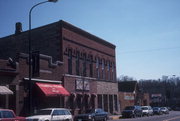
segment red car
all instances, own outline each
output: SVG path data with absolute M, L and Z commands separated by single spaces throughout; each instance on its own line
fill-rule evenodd
M 16 116 L 13 110 L 5 109 L 0 109 L 0 121 L 25 121 L 25 117 L 22 117 Z

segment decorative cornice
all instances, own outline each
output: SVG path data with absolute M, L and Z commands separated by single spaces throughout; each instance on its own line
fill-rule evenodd
M 40 55 L 40 59 L 48 61 L 48 66 L 52 68 L 54 68 L 63 64 L 63 62 L 59 61 L 57 61 L 53 63 L 52 61 L 52 57 L 47 55 L 41 54 Z M 19 56 L 21 58 L 26 59 L 27 64 L 29 64 L 28 59 L 29 61 L 28 57 L 29 59 L 29 55 L 24 53 L 20 53 Z

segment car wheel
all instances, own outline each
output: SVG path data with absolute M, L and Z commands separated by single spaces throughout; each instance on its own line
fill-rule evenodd
M 92 117 L 91 121 L 95 121 L 94 117 L 93 119 Z

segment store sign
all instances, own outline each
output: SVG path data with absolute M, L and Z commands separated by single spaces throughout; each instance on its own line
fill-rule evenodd
M 124 99 L 127 100 L 134 100 L 134 95 L 131 93 L 124 93 Z
M 77 79 L 76 82 L 76 90 L 89 91 L 90 90 L 89 81 L 85 79 Z

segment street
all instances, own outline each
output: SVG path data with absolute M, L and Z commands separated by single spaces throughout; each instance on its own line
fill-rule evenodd
M 156 115 L 147 117 L 145 116 L 146 117 L 136 118 L 129 118 L 125 119 L 113 120 L 116 121 L 180 121 L 180 111 L 170 111 L 170 113 L 166 115 L 165 114 L 163 115 Z

